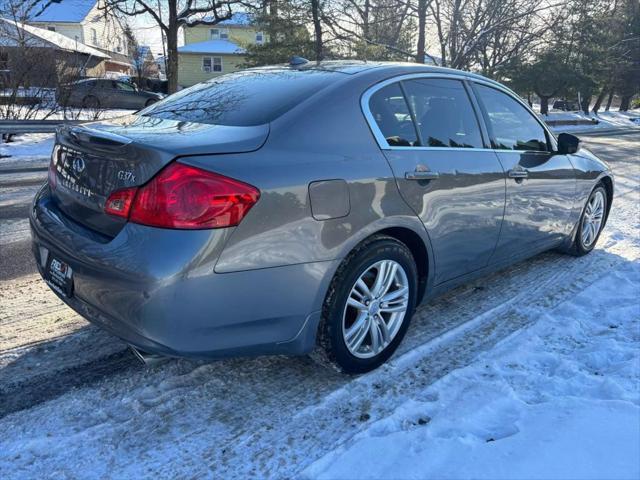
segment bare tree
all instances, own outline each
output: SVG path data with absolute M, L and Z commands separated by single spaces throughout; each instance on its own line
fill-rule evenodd
M 232 17 L 232 6 L 247 3 L 239 0 L 106 0 L 105 9 L 113 11 L 121 15 L 130 16 L 147 15 L 159 26 L 166 39 L 167 45 L 167 68 L 168 88 L 169 94 L 177 91 L 178 71 L 178 32 L 181 27 L 189 27 L 197 25 L 215 25 Z
M 546 0 L 432 0 L 429 7 L 432 19 L 435 25 L 443 65 L 466 70 L 478 65 L 485 75 L 494 75 L 500 66 L 523 54 L 527 48 L 531 48 L 534 42 L 542 40 L 545 33 L 551 29 L 559 4 L 553 4 Z

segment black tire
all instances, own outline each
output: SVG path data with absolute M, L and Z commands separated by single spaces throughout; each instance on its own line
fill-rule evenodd
M 395 239 L 384 235 L 375 235 L 358 246 L 344 259 L 336 272 L 329 288 L 324 302 L 322 316 L 318 333 L 316 350 L 310 356 L 319 363 L 347 374 L 356 374 L 368 372 L 382 365 L 394 352 L 404 337 L 415 309 L 417 295 L 418 275 L 414 258 L 407 246 Z M 343 334 L 343 316 L 351 290 L 361 275 L 371 267 L 382 260 L 391 260 L 398 263 L 404 271 L 408 280 L 409 294 L 406 311 L 399 329 L 388 345 L 375 356 L 368 358 L 359 358 L 351 353 L 345 342 Z
M 158 100 L 154 99 L 150 99 L 146 101 L 145 106 L 146 107 L 148 107 L 156 103 L 157 103 Z
M 583 256 L 591 252 L 594 248 L 605 225 L 608 211 L 608 198 L 606 190 L 602 184 L 598 184 L 593 190 L 589 196 L 579 220 L 575 237 L 573 243 L 565 252 L 574 256 Z M 604 200 L 602 222 L 596 235 L 592 242 L 587 245 L 583 242 L 583 234 L 584 218 L 586 214 L 589 203 L 596 194 L 601 194 Z
M 94 109 L 96 110 L 100 108 L 100 101 L 95 96 L 89 95 L 84 98 L 82 102 L 83 107 L 87 109 Z

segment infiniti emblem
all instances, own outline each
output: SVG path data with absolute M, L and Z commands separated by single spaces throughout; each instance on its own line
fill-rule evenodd
M 79 174 L 80 173 L 85 170 L 85 163 L 83 159 L 79 157 L 75 157 L 72 162 L 72 166 L 75 172 Z

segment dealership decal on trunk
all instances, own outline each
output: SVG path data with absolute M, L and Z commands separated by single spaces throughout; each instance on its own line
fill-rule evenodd
M 67 178 L 62 178 L 61 185 L 67 189 L 74 191 L 86 197 L 91 198 L 93 194 L 90 189 L 76 184 L 71 181 Z

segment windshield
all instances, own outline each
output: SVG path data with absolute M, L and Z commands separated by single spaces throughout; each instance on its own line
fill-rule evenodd
M 246 71 L 225 75 L 183 90 L 141 111 L 140 115 L 180 121 L 231 126 L 251 126 L 269 123 L 301 102 L 324 88 L 344 75 L 338 72 L 315 70 L 274 69 Z

